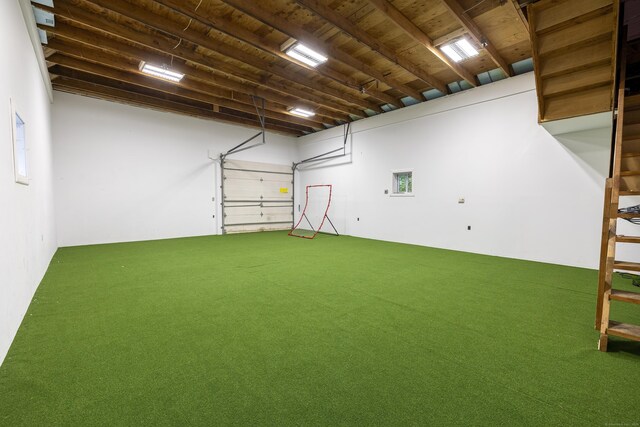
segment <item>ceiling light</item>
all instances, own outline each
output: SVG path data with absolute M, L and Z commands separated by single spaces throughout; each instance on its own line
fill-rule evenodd
M 475 56 L 479 53 L 471 44 L 467 39 L 463 38 L 452 43 L 445 45 L 441 49 L 449 58 L 456 62 L 459 62 Z
M 314 112 L 301 108 L 296 107 L 289 110 L 290 113 L 297 116 L 306 118 L 314 116 L 315 114 Z
M 315 67 L 327 61 L 328 59 L 327 57 L 309 48 L 301 43 L 297 42 L 286 49 L 285 52 L 288 55 L 310 66 Z
M 145 63 L 144 61 L 141 61 L 139 67 L 140 71 L 147 74 L 160 78 L 174 82 L 179 82 L 184 76 L 184 74 L 169 70 L 169 69 Z

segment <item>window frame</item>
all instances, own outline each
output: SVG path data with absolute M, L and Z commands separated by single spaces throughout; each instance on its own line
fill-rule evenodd
M 396 170 L 392 170 L 392 177 L 390 197 L 414 197 L 415 194 L 414 189 L 414 173 L 413 169 L 398 169 Z M 411 176 L 411 191 L 403 192 L 395 192 L 398 188 L 398 177 L 405 174 Z
M 25 127 L 26 127 L 26 123 L 23 117 L 19 112 L 13 99 L 10 100 L 11 108 L 11 137 L 13 153 L 13 161 L 15 182 L 24 185 L 29 185 L 29 172 L 27 155 L 28 151 Z M 20 169 L 20 155 L 22 151 L 24 162 L 24 174 L 21 173 Z M 19 146 L 19 132 L 20 130 L 23 143 L 22 146 Z

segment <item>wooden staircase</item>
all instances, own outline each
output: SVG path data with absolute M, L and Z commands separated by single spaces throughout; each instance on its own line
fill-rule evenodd
M 613 107 L 617 29 L 619 9 L 619 0 L 541 0 L 528 6 L 528 10 L 539 110 L 539 123 L 610 111 Z
M 611 301 L 616 301 L 629 304 L 640 304 L 640 292 L 635 292 L 613 289 L 612 285 L 614 270 L 618 270 L 640 272 L 640 263 L 616 260 L 616 245 L 620 243 L 633 244 L 640 244 L 640 236 L 626 236 L 617 234 L 617 223 L 619 219 L 640 218 L 640 213 L 618 213 L 621 198 L 640 195 L 640 95 L 625 96 L 625 90 L 627 86 L 625 53 L 623 49 L 620 67 L 619 86 L 617 96 L 617 112 L 613 153 L 612 177 L 606 180 L 599 281 L 595 327 L 600 331 L 599 350 L 607 351 L 609 335 L 640 341 L 640 326 L 610 320 Z M 622 199 L 623 205 L 634 204 Z

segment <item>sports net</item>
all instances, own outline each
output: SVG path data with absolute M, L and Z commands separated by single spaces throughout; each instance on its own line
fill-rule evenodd
M 292 236 L 312 239 L 320 232 L 330 232 L 333 234 L 338 234 L 333 225 L 328 217 L 328 213 L 331 201 L 332 185 L 308 185 L 306 189 L 305 203 L 303 211 L 297 223 L 288 235 Z

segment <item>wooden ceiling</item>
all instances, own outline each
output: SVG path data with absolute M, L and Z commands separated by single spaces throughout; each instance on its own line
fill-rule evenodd
M 48 43 L 43 45 L 54 89 L 183 114 L 260 127 L 257 110 L 264 114 L 266 129 L 293 135 L 302 135 L 427 99 L 424 92 L 434 89 L 450 94 L 449 83 L 465 81 L 472 86 L 479 85 L 478 75 L 497 68 L 506 76 L 514 75 L 510 64 L 532 57 L 525 10 L 519 6 L 527 0 L 229 0 L 55 0 L 53 8 L 34 3 L 35 7 L 55 14 L 55 26 L 38 25 L 47 35 Z M 314 68 L 297 61 L 282 52 L 281 46 L 293 38 L 330 57 L 326 63 Z M 448 60 L 438 47 L 465 35 L 480 51 L 480 55 L 459 63 Z M 138 68 L 141 60 L 185 73 L 185 79 L 175 84 L 142 74 Z M 289 114 L 292 106 L 314 110 L 315 116 L 305 119 Z

